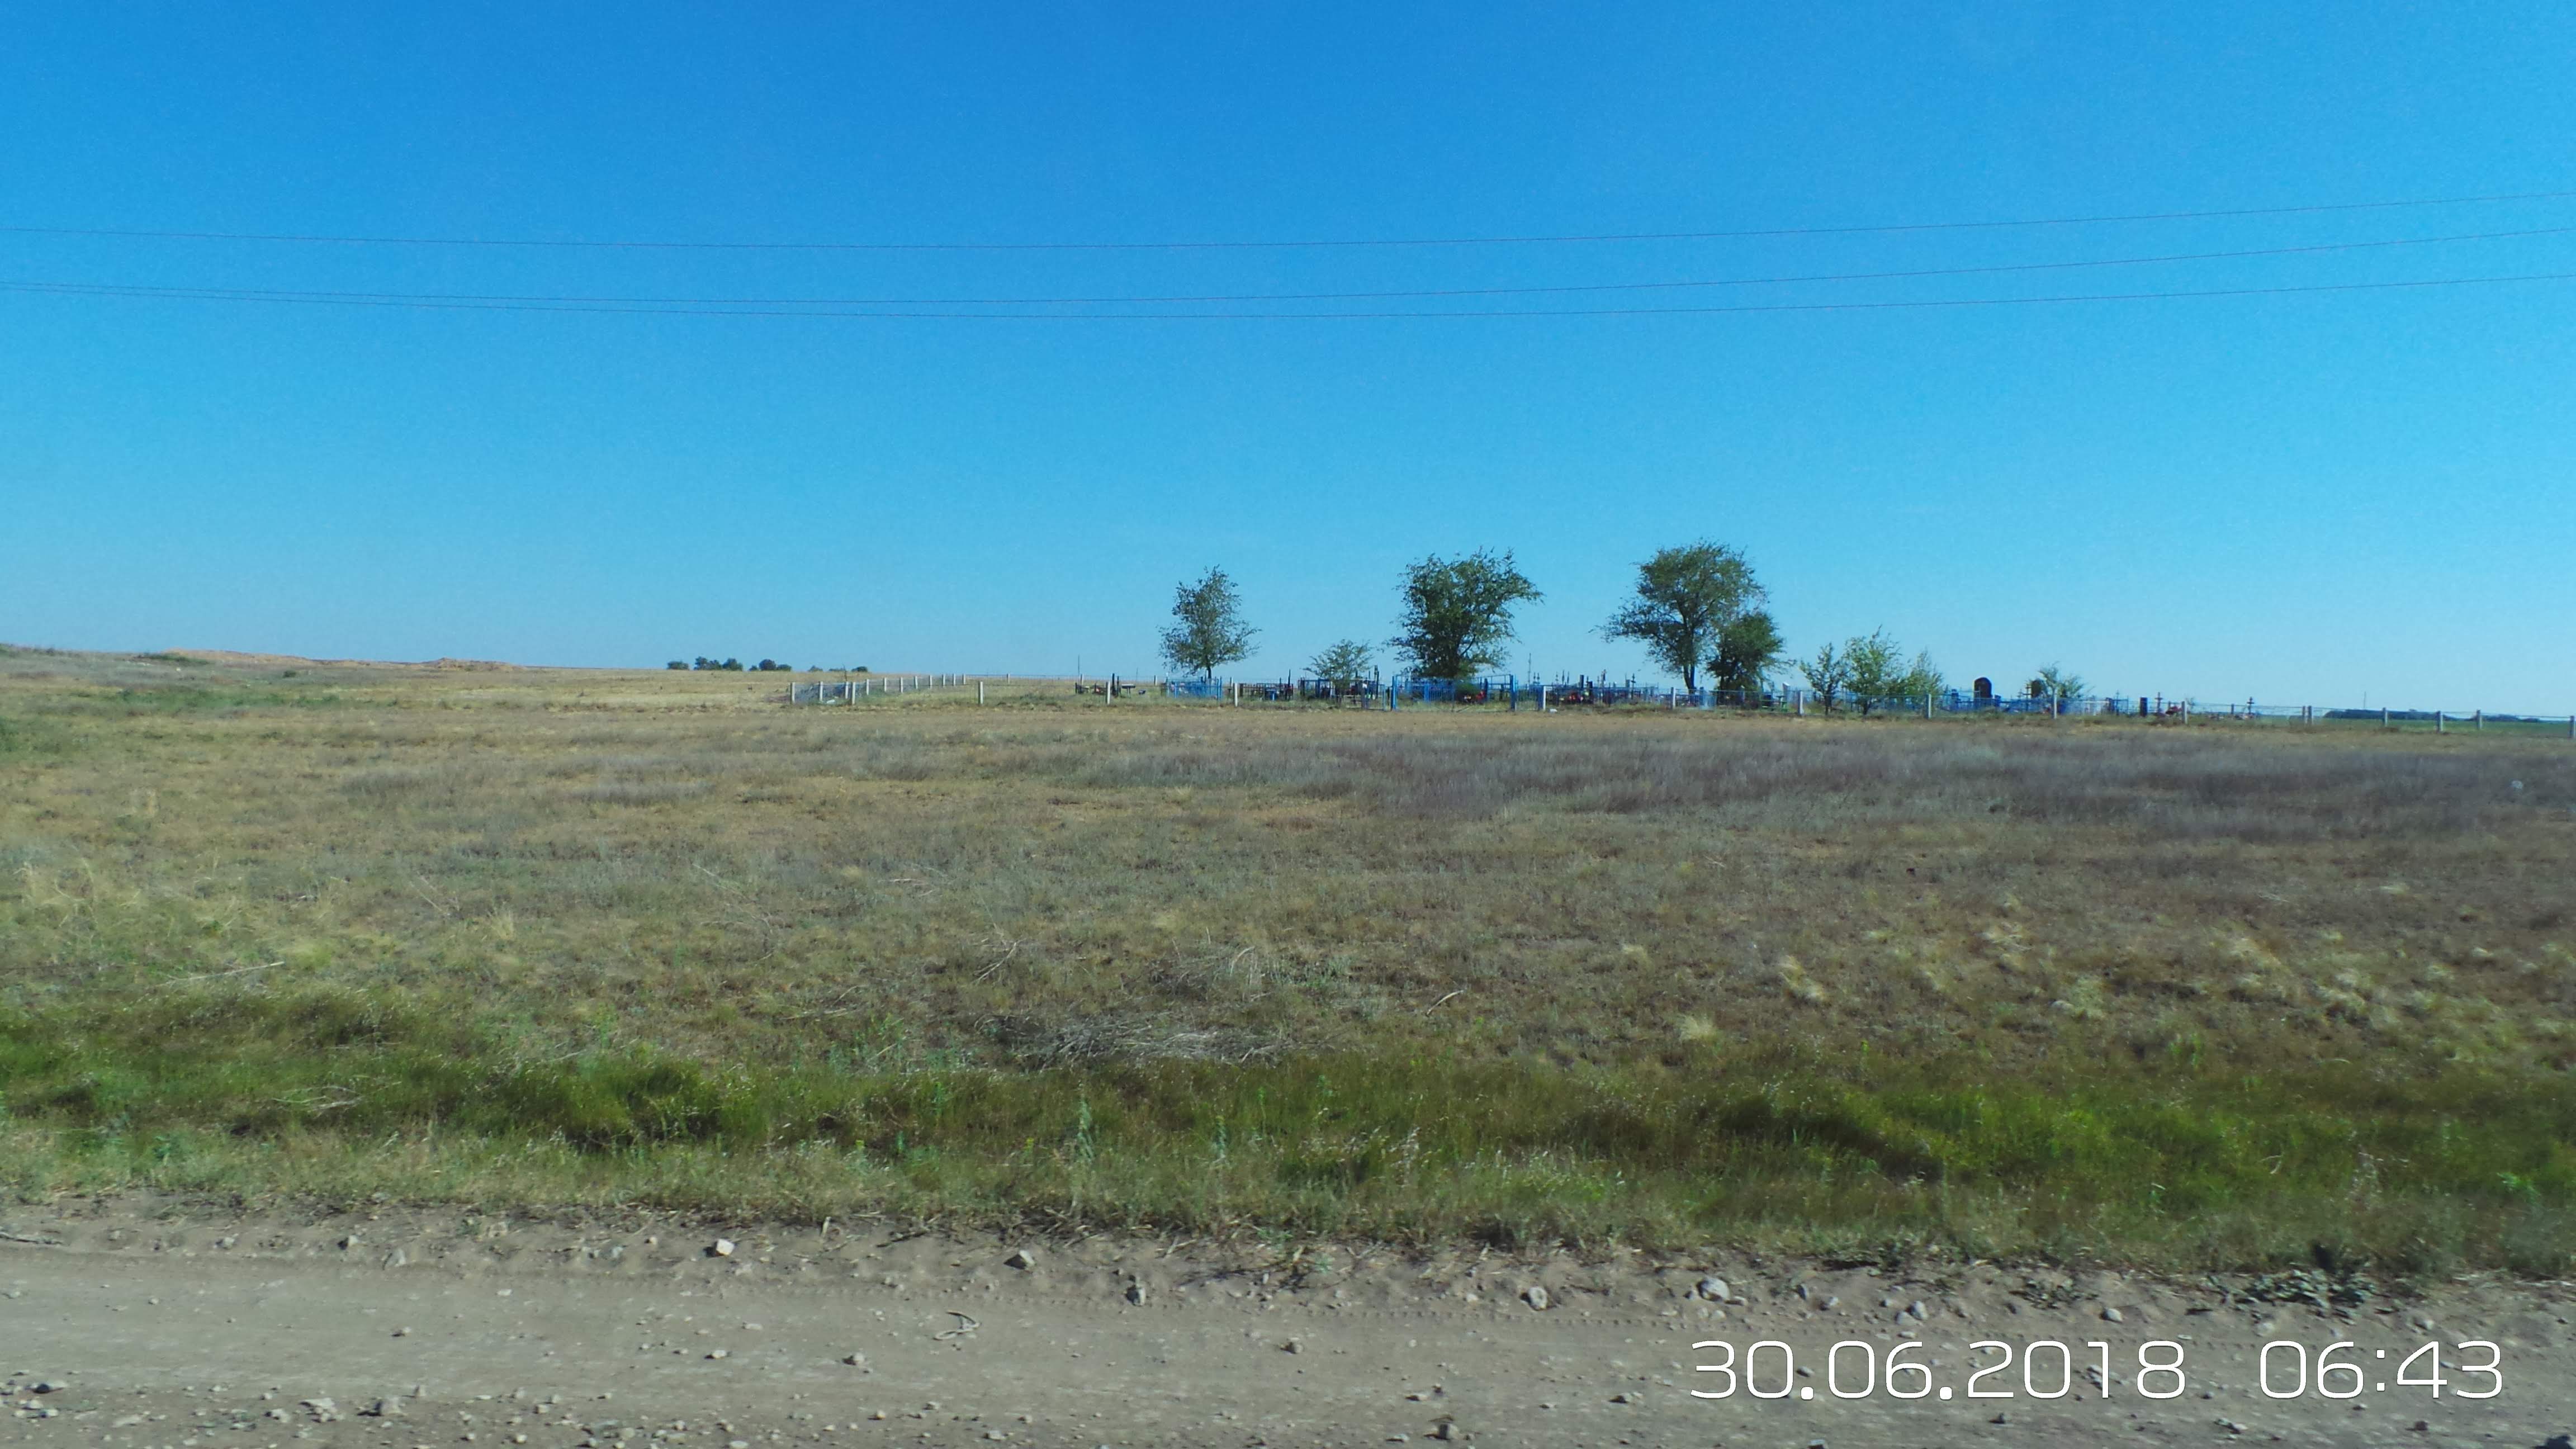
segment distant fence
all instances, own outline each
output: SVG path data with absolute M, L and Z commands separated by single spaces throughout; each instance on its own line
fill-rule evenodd
M 1950 691 L 1937 702 L 1944 712 L 1992 711 L 2067 716 L 2101 715 L 2170 720 L 2223 719 L 2253 722 L 2355 725 L 2445 733 L 2459 728 L 2475 732 L 2493 729 L 2524 733 L 2563 734 L 2576 739 L 2576 715 L 2545 715 L 2477 710 L 2459 711 L 2370 707 L 2264 704 L 2254 701 L 2214 701 L 2156 696 L 2089 696 L 2054 699 L 2022 697 L 1979 699 Z
M 2010 715 L 2119 717 L 2185 723 L 2225 720 L 2253 723 L 2352 726 L 2443 733 L 2459 731 L 2576 737 L 2576 715 L 2274 704 L 2153 695 L 2007 696 L 1948 689 L 1931 696 L 1876 697 L 1801 688 L 1750 690 L 1686 689 L 1607 677 L 1562 676 L 1552 681 L 1530 681 L 1507 675 L 1453 681 L 1412 677 L 1341 681 L 1304 676 L 1272 681 L 1248 681 L 1206 677 L 1142 681 L 1117 678 L 1060 680 L 1076 694 L 1107 698 L 1135 695 L 1230 703 L 1317 703 L 1392 709 L 1430 705 L 1519 709 L 1661 708 L 1787 715 L 1944 716 Z M 875 698 L 972 688 L 980 701 L 991 682 L 1050 682 L 1039 676 L 938 674 L 933 673 L 792 682 L 786 699 L 793 704 L 854 704 Z
M 794 704 L 854 704 L 870 697 L 917 693 L 938 688 L 962 686 L 971 679 L 984 677 L 947 674 L 908 674 L 790 683 L 787 702 Z

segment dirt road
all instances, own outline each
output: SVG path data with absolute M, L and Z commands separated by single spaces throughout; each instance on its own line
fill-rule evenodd
M 1111 1238 L 1036 1244 L 848 1227 L 712 1230 L 638 1218 L 609 1228 L 404 1212 L 322 1220 L 226 1219 L 171 1203 L 0 1209 L 0 1441 L 145 1449 L 311 1445 L 760 1449 L 773 1445 L 1290 1446 L 1436 1441 L 1545 1446 L 2013 1445 L 2186 1442 L 2536 1446 L 2576 1429 L 2576 1286 L 2457 1282 L 2427 1300 L 2350 1299 L 2351 1281 L 2181 1284 L 1979 1265 L 1902 1273 L 1794 1262 L 1521 1261 L 1474 1253 L 1288 1255 Z M 2396 1382 L 2424 1343 L 2441 1343 L 2442 1392 Z M 2257 1391 L 2258 1356 L 2272 1339 L 2274 1388 L 2307 1387 L 2284 1400 Z M 2501 1392 L 2484 1400 L 2486 1350 L 2461 1342 L 2493 1342 Z M 2137 1373 L 2143 1344 L 2148 1364 L 2182 1356 L 2181 1375 Z

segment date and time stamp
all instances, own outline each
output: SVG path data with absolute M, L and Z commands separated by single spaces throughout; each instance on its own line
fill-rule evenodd
M 1804 1359 L 1787 1341 L 1709 1339 L 1695 1343 L 1693 1398 L 1762 1400 L 1873 1399 L 1948 1401 L 2043 1401 L 2075 1398 L 2175 1400 L 2217 1380 L 2248 1385 L 2272 1400 L 2495 1399 L 2506 1388 L 2502 1349 L 2489 1340 L 2429 1341 L 2376 1349 L 2342 1338 L 2317 1347 L 2291 1339 L 2272 1339 L 2250 1349 L 2217 1354 L 2171 1338 L 2118 1346 L 2103 1340 L 1977 1340 L 1967 1345 L 1965 1360 L 1940 1358 L 1920 1339 L 1887 1344 L 1854 1337 Z

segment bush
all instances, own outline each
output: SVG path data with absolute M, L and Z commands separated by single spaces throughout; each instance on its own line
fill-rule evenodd
M 679 660 L 672 660 L 667 663 L 666 669 L 677 671 L 686 671 L 691 667 L 687 662 Z

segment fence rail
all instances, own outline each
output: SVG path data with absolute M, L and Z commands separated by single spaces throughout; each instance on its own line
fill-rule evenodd
M 1395 709 L 1433 705 L 1511 710 L 1680 709 L 1785 715 L 1916 716 L 2032 715 L 2067 718 L 2106 717 L 2185 723 L 2218 721 L 2374 728 L 2439 733 L 2488 731 L 2576 738 L 2576 715 L 2223 701 L 2161 695 L 2005 696 L 1946 690 L 1931 696 L 1875 697 L 1802 688 L 1748 690 L 1686 689 L 1580 675 L 1536 682 L 1506 675 L 1452 681 L 1411 677 L 1340 681 L 1303 676 L 1265 682 L 1217 678 L 1137 680 L 933 673 L 790 682 L 786 698 L 790 704 L 846 704 L 940 690 L 974 690 L 979 703 L 994 683 L 1069 683 L 1075 694 L 1114 699 L 1135 695 L 1238 704 L 1300 703 Z

